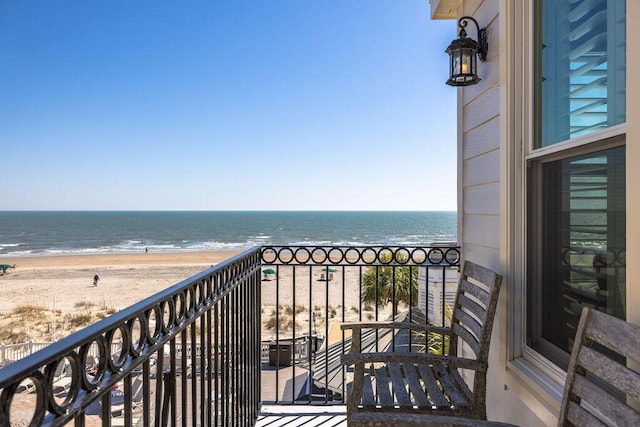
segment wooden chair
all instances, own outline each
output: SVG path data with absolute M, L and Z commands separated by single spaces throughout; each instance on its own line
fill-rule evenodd
M 486 378 L 491 333 L 502 277 L 490 270 L 467 260 L 461 272 L 450 327 L 438 327 L 430 325 L 401 322 L 379 322 L 343 324 L 342 330 L 352 329 L 352 343 L 350 352 L 342 356 L 342 365 L 354 365 L 353 382 L 347 401 L 347 418 L 350 426 L 412 425 L 410 419 L 423 419 L 424 413 L 437 416 L 432 421 L 448 416 L 464 417 L 477 420 L 486 420 Z M 413 352 L 360 353 L 361 331 L 366 328 L 390 328 L 395 330 L 408 329 L 425 337 L 430 333 L 436 333 L 448 337 L 449 347 L 447 355 Z M 465 358 L 458 355 L 460 339 L 476 357 Z M 444 421 L 438 425 L 470 425 L 462 418 L 458 421 L 445 417 Z M 473 384 L 470 390 L 460 371 L 467 371 L 472 377 Z M 405 420 L 404 425 L 398 420 Z
M 599 311 L 587 308 L 583 308 L 577 330 L 567 374 L 558 426 L 601 426 L 606 425 L 629 426 L 640 426 L 640 376 L 638 368 L 640 364 L 640 326 L 634 325 Z

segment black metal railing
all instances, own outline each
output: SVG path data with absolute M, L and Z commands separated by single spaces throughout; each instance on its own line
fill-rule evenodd
M 442 325 L 447 322 L 448 307 L 452 307 L 455 298 L 460 260 L 460 250 L 456 243 L 439 243 L 428 247 L 340 246 L 271 246 L 262 248 L 262 362 L 263 370 L 262 402 L 274 404 L 343 404 L 349 382 L 348 373 L 340 364 L 340 356 L 349 350 L 350 337 L 344 335 L 339 326 L 341 322 L 397 319 Z M 395 336 L 384 337 L 376 335 L 367 338 L 372 350 L 378 351 L 406 344 L 410 350 L 428 345 L 424 339 L 419 343 L 398 343 Z M 443 349 L 445 345 L 443 337 L 442 342 L 433 344 Z
M 106 426 L 117 423 L 125 425 L 236 426 L 255 425 L 260 405 L 260 277 L 261 248 L 255 248 L 209 269 L 7 366 L 0 370 L 0 426 L 29 425 L 64 425 L 72 422 L 77 426 L 99 423 Z
M 446 323 L 446 308 L 455 292 L 461 251 L 455 244 L 441 244 L 428 247 L 320 246 L 276 246 L 254 248 L 194 276 L 26 357 L 0 369 L 0 427 L 18 425 L 95 425 L 250 426 L 255 424 L 262 403 L 342 404 L 347 390 L 346 372 L 340 365 L 340 355 L 348 350 L 349 340 L 340 330 L 339 323 L 346 321 L 379 320 L 404 316 L 410 320 L 442 324 Z M 372 349 L 377 349 L 384 340 L 371 336 Z

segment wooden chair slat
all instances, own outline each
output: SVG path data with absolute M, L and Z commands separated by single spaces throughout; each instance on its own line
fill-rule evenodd
M 450 369 L 449 373 L 453 380 L 456 382 L 458 389 L 465 393 L 466 397 L 471 402 L 473 398 L 473 393 L 469 388 L 466 382 L 462 377 L 457 369 Z
M 618 425 L 629 425 L 640 426 L 640 414 L 631 408 L 624 402 L 618 400 L 597 384 L 593 382 L 581 375 L 577 375 L 574 384 L 574 393 L 581 398 L 582 402 L 587 404 L 598 412 L 605 414 L 608 419 L 613 421 Z
M 466 280 L 462 280 L 460 284 L 461 288 L 461 294 L 468 293 L 473 296 L 484 304 L 485 306 L 488 305 L 490 298 L 489 292 L 470 282 Z
M 465 329 L 457 323 L 453 323 L 452 328 L 453 332 L 458 336 L 463 339 L 464 342 L 470 346 L 476 356 L 479 354 L 479 343 L 477 339 L 470 333 Z
M 636 372 L 619 363 L 615 362 L 609 357 L 589 347 L 583 347 L 580 352 L 578 358 L 578 363 L 584 368 L 602 378 L 624 393 L 629 395 L 640 402 L 640 375 Z
M 575 402 L 569 402 L 567 418 L 566 421 L 569 421 L 572 425 L 576 426 L 585 427 L 606 427 L 606 424 L 603 423 Z M 558 425 L 566 425 L 563 423 Z
M 463 307 L 464 307 L 472 313 L 482 322 L 484 322 L 486 315 L 486 307 L 482 306 L 475 301 L 469 298 L 465 294 L 461 294 L 458 300 L 458 304 Z
M 465 329 L 470 330 L 477 339 L 480 339 L 482 326 L 478 321 L 463 310 L 458 307 L 456 315 L 458 322 L 456 322 L 465 328 Z
M 374 368 L 375 373 L 376 391 L 377 391 L 379 404 L 384 407 L 392 407 L 394 403 L 393 398 L 391 394 L 390 387 L 390 382 L 388 377 L 386 371 L 385 367 Z
M 640 363 L 640 333 L 640 326 L 628 323 L 614 317 L 598 311 L 592 310 L 590 317 L 590 327 L 587 331 L 586 336 L 590 339 L 597 342 L 610 349 L 638 363 Z
M 444 396 L 441 390 L 438 386 L 436 379 L 431 370 L 428 366 L 422 364 L 416 365 L 422 378 L 429 396 L 434 405 L 439 408 L 447 408 L 451 406 L 447 399 Z
M 436 365 L 433 369 L 443 389 L 445 396 L 447 396 L 452 405 L 458 408 L 467 408 L 471 403 L 466 399 L 465 393 L 458 389 L 456 382 L 452 379 L 448 368 Z
M 410 392 L 414 399 L 418 407 L 430 407 L 431 405 L 425 394 L 425 389 L 421 385 L 419 379 L 418 373 L 414 365 L 404 365 L 404 369 L 407 383 L 409 387 Z
M 413 405 L 410 398 L 405 381 L 403 377 L 402 371 L 399 364 L 395 363 L 390 363 L 388 367 L 391 376 L 393 387 L 393 392 L 396 397 L 396 403 L 401 407 L 412 407 Z
M 496 280 L 498 276 L 495 272 L 479 264 L 467 261 L 463 266 L 463 276 L 467 276 L 474 279 L 476 281 L 480 282 L 491 290 L 492 285 L 496 284 Z
M 372 382 L 374 378 L 373 367 L 364 375 L 364 381 L 362 387 L 362 405 L 365 406 L 372 406 L 372 407 L 376 405 L 376 400 L 375 395 L 373 390 L 374 388 Z

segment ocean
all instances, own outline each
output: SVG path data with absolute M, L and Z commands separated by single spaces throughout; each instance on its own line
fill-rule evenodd
M 15 257 L 49 255 L 107 254 L 119 253 L 198 251 L 228 251 L 241 250 L 260 245 L 425 245 L 435 242 L 457 242 L 457 225 L 456 212 L 428 211 L 423 212 L 405 211 L 181 211 L 54 211 L 50 212 L 38 211 L 21 212 L 13 211 L 0 211 L 0 257 Z

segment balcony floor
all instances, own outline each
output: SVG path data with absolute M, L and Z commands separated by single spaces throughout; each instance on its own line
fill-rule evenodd
M 298 426 L 313 427 L 347 427 L 346 406 L 328 406 L 300 405 L 294 406 L 272 405 L 264 405 L 256 425 L 258 427 L 277 427 L 281 426 L 294 427 Z

